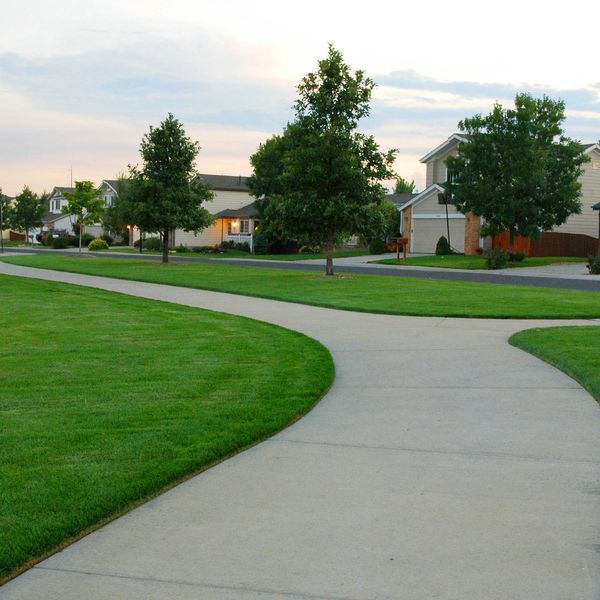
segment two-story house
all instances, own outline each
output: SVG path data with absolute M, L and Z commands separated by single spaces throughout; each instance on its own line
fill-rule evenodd
M 459 143 L 469 141 L 463 134 L 456 133 L 419 160 L 426 165 L 426 189 L 399 207 L 401 214 L 401 230 L 404 236 L 410 238 L 410 251 L 416 253 L 434 253 L 437 240 L 443 235 L 450 238 L 451 246 L 458 252 L 475 255 L 480 247 L 489 247 L 492 241 L 481 238 L 481 219 L 472 213 L 462 214 L 451 204 L 446 205 L 443 201 L 443 185 L 447 178 L 446 158 L 456 155 Z M 564 233 L 582 234 L 598 239 L 598 220 L 592 208 L 600 199 L 600 144 L 594 143 L 584 145 L 584 152 L 590 156 L 591 161 L 585 165 L 580 180 L 582 187 L 581 203 L 582 209 L 581 214 L 572 216 L 562 225 L 554 229 L 555 232 Z

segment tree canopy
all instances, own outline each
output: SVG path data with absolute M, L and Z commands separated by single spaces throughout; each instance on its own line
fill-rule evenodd
M 570 215 L 581 211 L 579 199 L 581 186 L 578 180 L 582 172 L 582 165 L 588 160 L 580 143 L 565 136 L 562 126 L 565 119 L 565 103 L 545 97 L 536 99 L 527 94 L 517 94 L 514 108 L 505 109 L 498 103 L 488 116 L 477 115 L 459 122 L 459 129 L 466 134 L 467 141 L 458 145 L 458 156 L 447 158 L 448 180 L 445 186 L 446 192 L 461 213 L 472 212 L 484 218 L 483 233 L 492 235 L 504 231 L 510 231 L 511 243 L 516 235 L 537 237 L 542 230 L 548 230 L 565 222 Z
M 82 239 L 82 235 L 86 225 L 92 225 L 99 222 L 104 208 L 104 202 L 101 196 L 100 190 L 96 189 L 92 181 L 75 181 L 75 193 L 65 192 L 64 195 L 68 203 L 62 210 L 63 213 L 71 215 L 75 217 L 75 222 L 79 230 L 79 250 L 81 253 Z
M 12 206 L 10 207 L 9 218 L 10 223 L 13 228 L 26 231 L 26 238 L 29 242 L 29 231 L 34 228 L 42 226 L 42 218 L 46 211 L 45 200 L 31 190 L 28 186 L 24 186 L 20 194 L 17 195 Z
M 359 232 L 363 225 L 364 213 L 363 208 L 369 205 L 381 206 L 385 197 L 385 189 L 380 182 L 393 177 L 392 165 L 396 150 L 381 153 L 374 138 L 356 131 L 359 120 L 369 114 L 369 103 L 375 83 L 360 70 L 353 73 L 343 59 L 342 54 L 330 45 L 327 58 L 318 62 L 318 71 L 305 75 L 298 87 L 298 98 L 295 104 L 295 120 L 287 125 L 282 134 L 269 138 L 250 159 L 254 172 L 248 184 L 258 199 L 262 222 L 267 229 L 276 230 L 281 234 L 324 246 L 327 255 L 326 274 L 333 275 L 333 244 L 343 237 Z
M 415 184 L 414 180 L 409 183 L 407 180 L 400 176 L 398 176 L 395 181 L 394 192 L 396 194 L 411 193 L 415 193 Z
M 163 262 L 168 262 L 168 245 L 169 231 L 177 228 L 197 232 L 211 224 L 213 220 L 212 215 L 202 206 L 203 202 L 211 200 L 213 195 L 207 185 L 195 178 L 195 161 L 200 149 L 199 144 L 187 136 L 181 123 L 170 112 L 167 118 L 157 127 L 150 126 L 149 132 L 144 135 L 140 147 L 143 162 L 142 166 L 129 166 L 129 176 L 123 190 L 119 190 L 119 204 L 123 214 L 143 231 L 159 232 L 163 239 Z

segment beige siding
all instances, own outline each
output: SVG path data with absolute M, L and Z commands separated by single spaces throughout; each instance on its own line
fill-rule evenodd
M 176 230 L 175 235 L 175 245 L 182 244 L 189 247 L 196 246 L 212 246 L 221 243 L 222 239 L 221 225 L 223 224 L 223 235 L 227 235 L 227 223 L 222 220 L 217 220 L 215 224 L 203 230 L 197 236 L 192 232 L 186 232 L 180 229 Z M 214 199 L 204 204 L 205 207 L 212 215 L 227 209 L 238 209 L 252 203 L 255 199 L 248 192 L 232 191 L 217 191 L 214 192 Z
M 426 198 L 414 205 L 413 210 L 413 214 L 436 214 L 445 213 L 445 205 L 438 203 L 438 190 L 434 189 Z M 448 214 L 458 214 L 458 212 L 453 205 L 448 204 Z
M 446 180 L 446 166 L 443 162 L 450 156 L 455 156 L 457 153 L 457 143 L 453 147 L 444 153 L 440 154 L 428 161 L 426 168 L 426 187 L 428 187 L 434 183 L 443 184 Z
M 227 232 L 227 225 L 225 221 L 221 219 L 218 219 L 215 224 L 201 231 L 196 235 L 192 232 L 187 232 L 178 229 L 175 233 L 175 245 L 183 244 L 183 245 L 188 247 L 199 246 L 213 246 L 221 243 L 222 239 L 221 234 L 221 224 L 223 224 L 224 236 Z
M 583 234 L 598 238 L 598 211 L 593 211 L 591 206 L 600 202 L 600 152 L 594 151 L 590 156 L 592 161 L 585 166 L 584 171 L 580 179 L 582 186 L 582 194 L 580 200 L 582 209 L 580 214 L 570 216 L 563 225 L 554 229 L 555 232 Z
M 438 240 L 441 236 L 447 236 L 447 223 L 445 218 L 425 218 L 423 219 L 414 219 L 412 223 L 412 243 L 411 252 L 418 253 L 426 253 L 433 254 Z M 464 252 L 464 233 L 465 219 L 449 219 L 450 233 L 450 239 L 453 249 L 459 252 Z

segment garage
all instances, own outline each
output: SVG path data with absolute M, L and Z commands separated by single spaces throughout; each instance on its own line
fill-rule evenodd
M 450 232 L 450 243 L 453 250 L 460 253 L 464 253 L 464 238 L 465 220 L 463 215 L 450 215 L 447 222 L 444 215 L 413 214 L 411 237 L 412 242 L 411 247 L 411 252 L 418 253 L 435 253 L 435 249 L 437 242 L 442 235 L 448 237 L 448 223 Z

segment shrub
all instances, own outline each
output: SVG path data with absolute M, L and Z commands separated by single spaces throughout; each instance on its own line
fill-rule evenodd
M 92 235 L 88 233 L 84 233 L 82 236 L 82 247 L 84 246 L 88 246 L 90 243 L 96 239 L 95 236 Z M 76 240 L 76 244 L 78 247 L 79 243 L 78 237 Z
M 143 240 L 143 248 L 149 250 L 154 250 L 156 251 L 161 249 L 161 242 L 160 238 L 156 237 L 149 237 Z
M 176 252 L 179 253 L 184 253 L 189 252 L 189 249 L 185 246 L 183 244 L 179 244 L 175 249 Z
M 101 236 L 100 235 L 100 239 L 104 240 L 109 246 L 113 244 L 114 242 L 114 238 L 108 234 L 107 235 L 106 233 Z
M 235 241 L 225 240 L 219 245 L 219 249 L 223 251 L 234 249 L 235 245 Z
M 453 253 L 450 244 L 448 240 L 445 236 L 441 236 L 438 240 L 436 245 L 435 254 L 439 256 L 447 255 L 451 255 Z
M 254 243 L 253 247 L 254 249 L 254 253 L 260 255 L 268 254 L 270 249 L 270 245 L 266 235 L 261 232 L 257 232 L 254 237 Z
M 383 240 L 379 239 L 374 239 L 369 242 L 369 252 L 372 254 L 383 254 L 385 251 L 385 243 Z
M 250 246 L 248 242 L 244 241 L 245 242 L 235 243 L 234 248 L 237 250 L 245 252 L 250 253 Z
M 496 269 L 501 269 L 505 267 L 508 260 L 508 254 L 504 251 L 500 249 L 491 249 L 488 253 L 486 260 L 487 268 L 491 270 Z
M 511 262 L 522 262 L 525 258 L 526 256 L 524 252 L 509 252 L 508 255 L 508 260 Z
M 104 250 L 108 250 L 109 246 L 105 239 L 99 238 L 96 239 L 93 239 L 88 245 L 88 250 L 93 251 Z
M 301 254 L 317 254 L 321 252 L 321 248 L 317 245 L 313 246 L 305 245 L 307 246 L 301 246 L 298 252 Z
M 600 275 L 600 256 L 591 256 L 591 254 L 588 258 L 587 267 L 590 274 L 595 275 Z
M 63 249 L 67 248 L 69 244 L 69 240 L 67 236 L 61 235 L 55 238 L 50 235 L 49 238 L 51 241 L 51 247 L 54 249 Z

